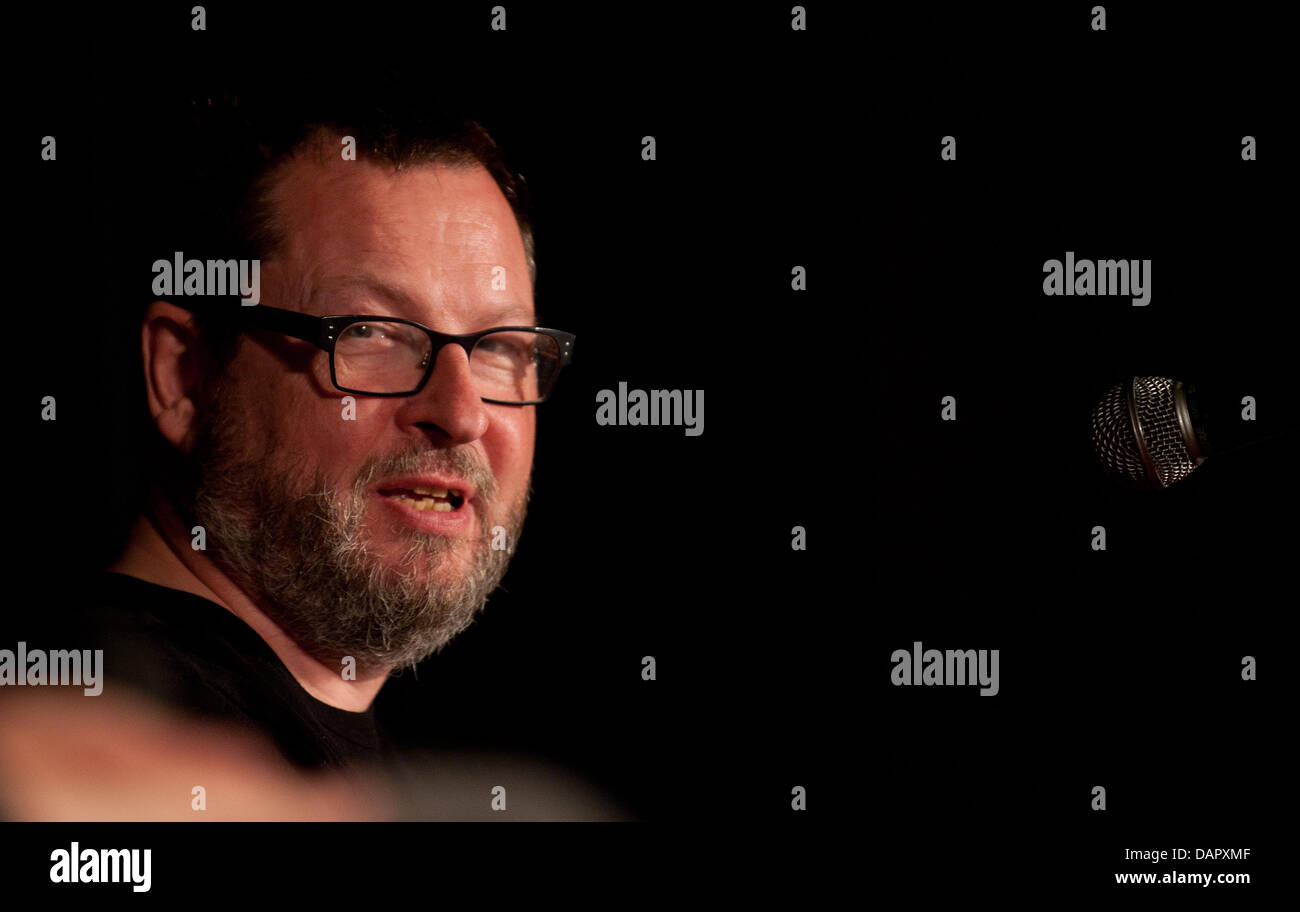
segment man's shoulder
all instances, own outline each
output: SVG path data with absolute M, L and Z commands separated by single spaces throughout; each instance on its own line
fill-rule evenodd
M 106 571 L 85 581 L 56 608 L 60 615 L 55 621 L 59 634 L 74 649 L 103 649 L 106 680 L 133 687 L 161 701 L 219 715 L 242 715 L 240 685 L 275 672 L 276 658 L 254 631 L 219 604 L 192 593 L 174 589 L 128 575 Z M 261 674 L 249 675 L 260 665 Z
M 268 728 L 293 711 L 286 704 L 285 694 L 293 695 L 296 685 L 288 671 L 256 632 L 224 607 L 201 596 L 128 575 L 108 571 L 83 579 L 54 606 L 50 636 L 60 647 L 102 651 L 105 686 L 127 688 L 176 709 Z
M 68 648 L 102 649 L 105 686 L 124 686 L 171 707 L 244 724 L 272 737 L 289 760 L 306 765 L 337 765 L 355 752 L 368 753 L 374 724 L 373 714 L 348 713 L 323 704 L 306 693 L 258 632 L 223 606 L 198 595 L 122 574 L 108 572 L 84 582 L 62 607 L 57 640 Z
M 198 595 L 123 574 L 107 571 L 83 584 L 82 590 L 69 598 L 60 608 L 64 610 L 63 626 L 66 631 L 108 644 L 129 642 L 139 647 L 142 655 L 157 653 L 168 660 L 203 664 L 220 663 L 237 659 L 243 664 L 261 657 L 274 657 L 269 648 L 250 627 L 222 606 Z M 128 655 L 118 656 L 125 669 Z

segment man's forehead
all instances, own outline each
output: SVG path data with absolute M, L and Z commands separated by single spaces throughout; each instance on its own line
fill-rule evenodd
M 482 302 L 476 313 L 509 308 L 531 314 L 532 296 L 522 239 L 511 208 L 487 169 L 477 166 L 420 165 L 399 170 L 358 161 L 321 162 L 313 156 L 296 159 L 284 172 L 271 195 L 283 236 L 281 264 L 295 289 L 285 306 L 307 301 L 325 292 L 371 292 L 389 302 L 421 310 L 433 301 L 458 308 Z
M 376 305 L 386 314 L 416 319 L 421 318 L 425 303 L 419 289 L 410 288 L 391 274 L 382 275 L 369 272 L 329 272 L 314 280 L 307 309 L 324 315 L 324 311 L 356 304 L 354 308 L 369 308 L 358 312 L 376 312 Z M 480 295 L 474 303 L 474 319 L 496 325 L 510 324 L 526 326 L 534 320 L 531 302 L 513 294 L 490 298 Z
M 354 161 L 301 154 L 282 166 L 272 195 L 287 218 L 307 221 L 340 207 L 353 209 L 358 216 L 424 212 L 429 221 L 476 221 L 489 225 L 511 214 L 509 205 L 490 173 L 482 165 L 436 162 L 408 165 L 399 170 L 384 162 Z

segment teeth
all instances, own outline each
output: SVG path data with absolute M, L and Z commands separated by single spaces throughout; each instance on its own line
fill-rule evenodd
M 448 495 L 448 489 L 444 488 L 422 487 L 416 487 L 412 489 L 414 493 L 420 494 L 428 496 L 445 497 Z
M 445 501 L 438 501 L 425 498 L 414 499 L 399 495 L 394 495 L 392 499 L 420 511 L 450 512 L 453 508 L 449 502 Z

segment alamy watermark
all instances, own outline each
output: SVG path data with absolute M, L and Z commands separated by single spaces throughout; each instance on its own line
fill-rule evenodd
M 69 849 L 55 849 L 49 859 L 54 862 L 50 871 L 51 883 L 130 883 L 134 892 L 148 892 L 151 887 L 151 849 L 80 849 L 78 842 L 72 842 Z
M 981 685 L 980 696 L 993 696 L 999 692 L 999 650 L 952 650 L 922 649 L 922 642 L 913 642 L 912 650 L 896 649 L 890 658 L 894 666 L 891 672 L 891 681 L 896 686 L 921 685 L 946 685 L 950 686 Z
M 25 642 L 19 641 L 16 651 L 0 648 L 0 686 L 83 686 L 85 695 L 98 697 L 102 692 L 103 650 L 55 650 L 47 652 L 40 649 L 28 650 Z
M 254 306 L 260 302 L 260 261 L 240 259 L 214 260 L 184 259 L 182 252 L 176 251 L 173 260 L 158 259 L 151 265 L 154 275 L 152 292 L 160 297 L 183 296 L 222 296 L 240 294 L 242 306 Z
M 1066 251 L 1065 260 L 1050 259 L 1044 262 L 1043 292 L 1047 296 L 1068 295 L 1129 296 L 1133 306 L 1147 306 L 1151 297 L 1151 259 L 1118 260 L 1108 259 L 1095 262 L 1087 259 L 1076 260 L 1073 251 Z
M 700 436 L 703 432 L 704 390 L 654 390 L 628 389 L 628 383 L 620 381 L 617 392 L 605 388 L 597 393 L 596 423 L 601 426 L 617 425 L 622 426 L 684 426 L 686 436 Z

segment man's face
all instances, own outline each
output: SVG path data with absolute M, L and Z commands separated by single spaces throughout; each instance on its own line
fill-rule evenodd
M 502 527 L 512 551 L 526 507 L 535 432 L 535 408 L 485 404 L 475 390 L 464 349 L 445 345 L 427 386 L 414 397 L 382 398 L 357 395 L 351 408 L 330 381 L 327 353 L 290 337 L 256 334 L 245 339 L 227 374 L 216 409 L 201 417 L 196 449 L 201 481 L 193 513 L 207 530 L 214 559 L 308 652 L 328 662 L 352 654 L 363 668 L 418 661 L 465 626 L 504 572 L 508 552 L 491 548 L 494 527 Z M 262 263 L 262 303 L 317 315 L 368 314 L 402 317 L 447 333 L 464 334 L 496 325 L 534 323 L 532 291 L 522 239 L 510 206 L 486 169 L 419 166 L 398 172 L 366 163 L 307 155 L 296 158 L 271 192 L 287 240 L 280 254 Z M 409 496 L 415 488 L 454 488 L 471 495 L 455 511 L 416 510 Z M 504 289 L 494 279 L 494 267 L 504 267 Z

